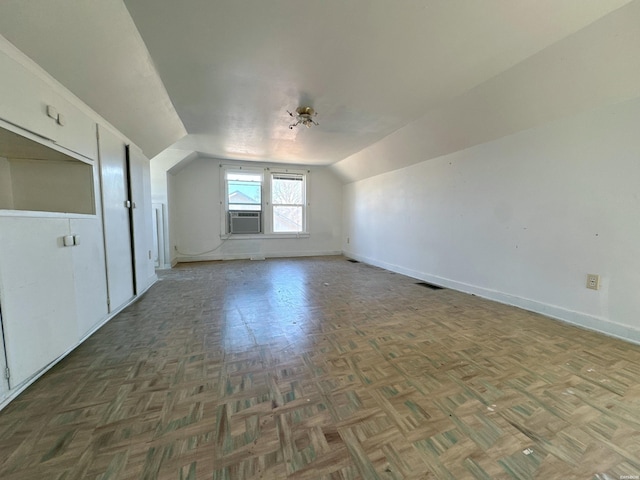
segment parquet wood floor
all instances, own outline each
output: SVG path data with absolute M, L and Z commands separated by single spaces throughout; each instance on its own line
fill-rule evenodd
M 500 479 L 616 479 L 640 476 L 640 347 L 566 325 L 532 313 L 446 289 L 434 291 L 415 284 L 416 280 L 339 257 L 195 263 L 160 273 L 161 280 L 135 304 L 116 317 L 0 413 L 0 479 L 54 479 L 232 479 Z

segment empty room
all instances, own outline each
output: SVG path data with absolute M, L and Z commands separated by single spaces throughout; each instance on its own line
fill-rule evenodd
M 0 4 L 0 479 L 219 480 L 582 479 L 615 480 L 640 476 L 640 0 L 322 0 L 107 0 L 6 0 Z

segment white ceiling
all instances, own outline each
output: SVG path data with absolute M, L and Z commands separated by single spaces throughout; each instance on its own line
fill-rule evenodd
M 61 0 L 4 0 L 0 5 L 0 33 L 134 141 L 151 157 L 168 146 L 215 157 L 306 164 L 333 164 L 359 152 L 407 124 L 443 106 L 629 2 L 625 0 L 325 0 L 313 2 L 296 0 L 125 0 L 93 1 Z M 286 111 L 310 104 L 318 111 L 318 127 L 288 129 L 291 119 Z

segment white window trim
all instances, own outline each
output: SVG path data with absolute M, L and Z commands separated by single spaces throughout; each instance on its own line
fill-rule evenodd
M 310 238 L 310 205 L 309 198 L 311 170 L 288 168 L 280 166 L 251 166 L 231 164 L 220 164 L 220 190 L 221 194 L 220 207 L 221 211 L 220 236 L 221 240 L 245 240 L 268 239 L 285 239 Z M 227 171 L 238 171 L 254 173 L 260 173 L 262 177 L 262 233 L 256 234 L 232 234 L 227 232 L 228 202 L 226 175 Z M 303 213 L 304 225 L 304 230 L 300 232 L 273 232 L 272 218 L 273 214 L 271 202 L 271 188 L 272 174 L 303 174 L 305 185 L 305 201 Z
M 308 212 L 309 208 L 308 195 L 308 189 L 309 171 L 307 170 L 280 168 L 274 168 L 270 169 L 267 169 L 269 177 L 268 187 L 269 191 L 268 199 L 269 233 L 274 234 L 296 235 L 297 234 L 307 234 L 309 230 L 308 227 Z M 303 179 L 304 193 L 302 218 L 303 228 L 301 232 L 273 232 L 273 206 L 271 203 L 272 196 L 271 195 L 272 177 L 279 174 L 286 175 L 300 175 Z

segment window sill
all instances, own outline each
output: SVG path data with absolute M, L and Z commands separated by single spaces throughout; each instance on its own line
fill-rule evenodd
M 223 240 L 244 240 L 267 239 L 286 239 L 309 238 L 310 234 L 307 232 L 302 232 L 300 233 L 277 233 L 255 234 L 223 234 L 219 237 Z

